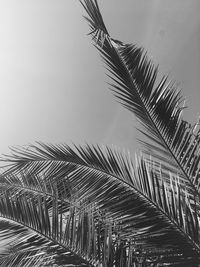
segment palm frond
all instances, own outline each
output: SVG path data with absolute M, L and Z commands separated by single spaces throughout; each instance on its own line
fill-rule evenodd
M 42 144 L 25 150 L 21 149 L 8 159 L 13 165 L 12 171 L 18 169 L 17 174 L 21 170 L 32 170 L 32 165 L 34 165 L 34 170 L 42 175 L 44 180 L 46 180 L 45 176 L 44 165 L 48 172 L 54 173 L 54 162 L 62 162 L 62 165 L 70 166 L 74 168 L 66 168 L 65 176 L 68 180 L 73 192 L 77 192 L 75 195 L 79 201 L 85 201 L 94 205 L 102 212 L 104 212 L 106 220 L 113 222 L 117 230 L 119 240 L 125 240 L 123 247 L 130 245 L 130 250 L 133 250 L 133 242 L 137 247 L 141 245 L 147 258 L 153 256 L 159 256 L 160 261 L 167 262 L 172 255 L 176 255 L 176 263 L 181 262 L 182 266 L 185 261 L 188 265 L 190 261 L 196 262 L 199 257 L 199 223 L 198 216 L 191 207 L 189 197 L 179 184 L 178 178 L 173 175 L 170 179 L 171 188 L 164 182 L 162 176 L 162 171 L 158 172 L 154 171 L 154 166 L 150 162 L 146 164 L 144 159 L 139 159 L 137 165 L 136 170 L 129 155 L 124 155 L 109 148 L 100 149 L 100 147 L 91 146 L 71 148 L 65 145 L 61 146 L 47 145 Z M 117 252 L 117 247 L 112 244 L 110 251 L 115 251 L 114 256 Z M 102 249 L 99 258 L 102 262 Z M 3 205 L 0 210 L 6 210 Z M 58 216 L 62 214 L 60 209 Z M 59 228 L 56 233 L 59 235 Z M 106 236 L 110 236 L 109 231 Z M 3 197 L 1 201 L 5 201 Z M 113 260 L 116 258 L 112 256 Z
M 158 70 L 147 57 L 142 48 L 137 48 L 135 45 L 125 44 L 112 38 L 105 27 L 99 8 L 97 1 L 89 0 L 83 0 L 82 3 L 87 13 L 92 36 L 95 41 L 95 45 L 100 52 L 110 74 L 109 76 L 113 81 L 112 85 L 114 93 L 124 106 L 135 114 L 145 129 L 141 131 L 154 143 L 152 148 L 150 143 L 145 151 L 149 153 L 160 161 L 161 156 L 166 159 L 167 165 L 163 160 L 163 168 L 169 171 L 171 166 L 175 166 L 175 171 L 188 187 L 189 192 L 193 192 L 199 199 L 200 153 L 200 145 L 199 130 L 195 130 L 195 126 L 190 125 L 182 119 L 183 99 L 180 92 L 172 82 L 168 82 L 168 78 L 164 77 L 156 84 L 156 79 Z
M 69 252 L 79 259 L 79 263 L 86 263 L 91 266 L 90 260 L 86 261 L 85 259 L 85 247 L 81 249 L 80 244 L 84 244 L 86 241 L 86 234 L 84 234 L 85 226 L 86 222 L 81 221 L 80 219 L 84 212 L 76 214 L 73 207 L 58 212 L 59 202 L 53 199 L 51 207 L 48 207 L 45 199 L 38 197 L 38 202 L 26 198 L 26 195 L 18 197 L 19 198 L 10 197 L 5 193 L 4 197 L 0 199 L 0 213 L 1 219 L 9 221 L 9 228 L 7 223 L 6 227 L 2 227 L 2 223 L 0 223 L 0 236 L 8 242 L 8 238 L 11 240 L 10 245 L 6 252 L 4 251 L 0 253 L 0 264 L 9 264 L 5 266 L 21 266 L 25 264 L 25 266 L 32 266 L 37 261 L 37 266 L 45 266 L 43 261 L 48 261 L 54 264 L 55 260 L 58 255 L 63 256 Z M 76 232 L 78 231 L 75 227 L 79 228 L 79 233 Z M 48 250 L 52 250 L 51 254 Z
M 114 266 L 119 267 L 137 265 L 148 263 L 152 265 L 157 263 L 172 266 L 198 266 L 200 259 L 199 200 L 199 173 L 200 165 L 199 160 L 200 142 L 198 126 L 191 126 L 182 119 L 182 98 L 180 93 L 174 85 L 167 82 L 167 77 L 163 77 L 160 82 L 156 84 L 157 68 L 150 62 L 142 49 L 130 44 L 125 44 L 110 37 L 103 20 L 96 0 L 83 0 L 81 2 L 88 15 L 86 19 L 90 25 L 91 35 L 109 70 L 109 75 L 113 82 L 113 90 L 124 106 L 136 114 L 145 130 L 140 130 L 153 144 L 142 141 L 147 155 L 150 151 L 157 162 L 142 157 L 137 159 L 136 168 L 129 155 L 120 153 L 107 147 L 103 149 L 97 146 L 77 146 L 73 149 L 66 145 L 48 145 L 42 144 L 19 149 L 13 149 L 13 154 L 2 159 L 8 163 L 7 170 L 0 176 L 0 237 L 11 241 L 11 247 L 6 251 L 0 253 L 0 264 L 8 266 L 22 265 L 27 266 L 45 266 L 44 262 L 54 264 L 56 259 L 60 259 L 69 253 L 77 257 L 79 261 L 90 266 Z M 157 161 L 161 161 L 164 168 L 160 167 Z

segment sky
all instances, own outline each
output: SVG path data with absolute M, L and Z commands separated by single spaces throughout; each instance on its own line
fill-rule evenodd
M 136 142 L 138 135 L 135 130 L 136 122 L 134 115 L 120 106 L 108 88 L 107 82 L 106 71 L 98 53 L 92 45 L 90 38 L 87 34 L 89 30 L 87 23 L 82 17 L 85 13 L 78 0 L 0 0 L 0 121 L 1 127 L 0 154 L 9 153 L 8 147 L 26 145 L 38 141 L 56 144 L 60 143 L 79 144 L 87 143 L 112 145 L 135 153 L 137 147 Z M 200 8 L 200 0 L 124 0 L 99 0 L 99 5 L 106 25 L 112 37 L 127 43 L 133 43 L 146 48 L 149 56 L 157 64 L 159 63 L 161 74 L 169 74 L 172 80 L 176 81 L 181 89 L 186 100 L 186 104 L 189 108 L 186 112 L 186 119 L 195 122 L 200 114 L 199 100 L 200 100 L 200 20 L 199 14 Z

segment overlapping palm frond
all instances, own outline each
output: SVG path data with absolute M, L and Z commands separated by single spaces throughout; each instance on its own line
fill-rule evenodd
M 183 264 L 180 266 L 193 266 L 199 259 L 199 225 L 198 216 L 191 207 L 189 197 L 181 188 L 177 178 L 172 175 L 171 180 L 172 187 L 171 188 L 162 181 L 162 173 L 154 172 L 154 169 L 150 163 L 146 163 L 142 158 L 138 160 L 136 170 L 132 161 L 128 155 L 124 155 L 109 148 L 102 149 L 94 146 L 78 147 L 74 149 L 66 145 L 60 146 L 40 144 L 24 150 L 15 150 L 15 154 L 8 159 L 13 165 L 10 170 L 19 175 L 19 171 L 32 170 L 34 165 L 34 172 L 42 175 L 42 181 L 48 181 L 48 177 L 45 173 L 54 173 L 55 161 L 63 166 L 69 166 L 65 170 L 65 176 L 75 197 L 81 201 L 85 201 L 94 207 L 105 216 L 105 220 L 103 230 L 106 234 L 106 239 L 111 241 L 103 241 L 99 254 L 96 251 L 95 259 L 109 266 L 121 266 L 116 264 L 119 246 L 118 243 L 121 242 L 120 249 L 124 249 L 126 252 L 123 257 L 127 264 L 122 266 L 130 266 L 128 262 L 132 262 L 134 257 L 138 259 L 144 257 L 148 259 L 154 256 L 158 257 L 160 262 L 170 262 L 171 266 L 178 264 Z M 56 195 L 60 195 L 64 199 L 71 199 L 59 193 L 62 188 L 57 187 L 56 191 Z M 58 216 L 61 216 L 62 211 L 61 206 L 59 210 Z M 172 255 L 177 258 L 171 264 Z M 61 205 L 58 197 L 57 199 L 57 206 Z M 54 206 L 53 204 L 48 206 L 51 210 Z M 116 232 L 118 237 L 111 236 Z M 97 225 L 92 228 L 97 230 Z M 41 196 L 40 204 L 43 201 Z M 1 210 L 6 210 L 3 206 Z M 57 233 L 61 233 L 58 228 Z M 96 239 L 95 244 L 99 244 Z M 86 251 L 91 251 L 88 247 Z M 109 255 L 105 254 L 109 250 Z M 76 225 L 76 229 L 80 228 Z M 142 250 L 138 249 L 142 246 Z
M 87 243 L 93 239 L 93 232 L 89 233 L 85 231 L 87 227 L 91 227 L 94 220 L 92 221 L 94 214 L 86 209 L 74 206 L 73 202 L 67 209 L 65 202 L 62 198 L 59 199 L 55 191 L 54 196 L 50 198 L 45 195 L 41 196 L 38 194 L 37 198 L 31 197 L 28 192 L 18 195 L 9 195 L 9 192 L 5 191 L 1 194 L 0 203 L 0 219 L 10 221 L 2 228 L 2 221 L 0 221 L 0 233 L 1 241 L 10 239 L 9 247 L 0 253 L 0 264 L 3 266 L 49 266 L 57 261 L 57 258 L 63 257 L 67 254 L 71 253 L 76 259 L 81 264 L 89 265 L 89 256 L 87 262 L 84 258 L 86 257 L 85 249 L 87 248 Z M 90 253 L 93 253 L 92 248 L 90 248 Z
M 45 243 L 40 236 L 33 232 L 28 229 L 29 228 L 24 227 L 24 224 L 20 225 L 20 224 L 8 219 L 1 216 L 0 221 L 0 236 L 2 243 L 10 241 L 7 245 L 3 245 L 4 249 L 1 249 L 0 258 L 0 265 L 3 266 L 43 266 L 38 264 L 41 263 L 42 259 L 44 259 L 41 255 L 46 254 L 42 246 Z M 40 245 L 40 248 L 34 246 L 32 240 L 38 239 L 38 245 Z M 48 255 L 46 255 L 45 259 L 45 263 L 48 262 Z M 40 249 L 40 255 L 37 255 Z
M 124 106 L 133 112 L 137 117 L 145 129 L 140 131 L 154 143 L 143 142 L 145 148 L 144 151 L 154 157 L 159 161 L 163 161 L 163 168 L 178 174 L 187 186 L 189 193 L 192 192 L 199 197 L 200 156 L 200 130 L 195 128 L 197 125 L 192 126 L 182 119 L 183 101 L 182 97 L 175 85 L 168 81 L 167 77 L 163 77 L 157 85 L 156 80 L 158 68 L 153 65 L 148 59 L 142 48 L 137 48 L 135 45 L 125 44 L 112 38 L 107 31 L 100 12 L 97 1 L 89 0 L 83 0 L 82 3 L 88 15 L 87 20 L 91 29 L 91 33 L 92 37 L 95 41 L 95 45 L 100 52 L 109 71 L 109 75 L 113 81 L 112 86 L 115 94 Z
M 167 76 L 156 85 L 157 70 L 147 58 L 143 50 L 132 45 L 123 43 L 110 37 L 103 20 L 96 0 L 83 0 L 81 2 L 88 15 L 86 19 L 90 25 L 92 38 L 108 67 L 110 76 L 113 81 L 113 90 L 124 106 L 136 114 L 144 128 L 139 130 L 153 142 L 142 141 L 145 154 L 151 152 L 153 159 L 138 157 L 135 166 L 129 154 L 121 153 L 112 148 L 86 145 L 72 148 L 66 145 L 55 145 L 39 144 L 19 149 L 12 149 L 12 156 L 5 156 L 3 160 L 8 164 L 6 170 L 0 177 L 0 237 L 2 242 L 6 240 L 10 241 L 10 246 L 0 253 L 0 266 L 51 266 L 67 264 L 72 256 L 77 264 L 85 266 L 126 267 L 137 266 L 181 266 L 190 267 L 199 266 L 200 258 L 199 183 L 199 161 L 200 131 L 197 125 L 193 127 L 182 119 L 182 98 L 180 93 L 171 83 L 167 84 Z
M 65 202 L 69 204 L 71 200 L 72 193 L 69 183 L 68 178 L 65 176 L 67 172 L 73 171 L 75 167 L 68 164 L 54 164 L 54 161 L 51 165 L 51 172 L 46 169 L 45 171 L 45 175 L 42 175 L 44 170 L 43 171 L 41 167 L 39 173 L 35 172 L 29 168 L 28 169 L 24 168 L 19 168 L 17 172 L 17 170 L 9 169 L 9 172 L 5 171 L 0 177 L 0 194 L 6 190 L 10 196 L 19 196 L 24 193 L 27 193 L 27 197 L 34 198 L 38 196 L 38 195 L 42 196 L 45 194 L 46 197 L 54 197 L 55 192 L 59 192 L 59 198 L 65 198 Z

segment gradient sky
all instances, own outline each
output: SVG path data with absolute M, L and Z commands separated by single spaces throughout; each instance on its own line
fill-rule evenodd
M 38 141 L 53 143 L 92 143 L 107 144 L 135 151 L 136 144 L 135 120 L 133 115 L 118 104 L 110 92 L 106 83 L 108 79 L 105 74 L 105 70 L 98 54 L 87 35 L 88 31 L 87 23 L 83 18 L 84 11 L 78 0 L 1 0 L 0 5 L 0 119 L 1 126 L 0 154 L 8 152 L 8 146 L 26 145 Z M 172 79 L 178 82 L 189 107 L 185 117 L 193 122 L 197 120 L 200 110 L 199 104 L 200 96 L 200 1 L 196 0 L 100 0 L 99 4 L 107 27 L 111 35 L 115 38 L 125 42 L 141 45 L 147 49 L 149 56 L 160 65 L 160 72 L 169 74 Z

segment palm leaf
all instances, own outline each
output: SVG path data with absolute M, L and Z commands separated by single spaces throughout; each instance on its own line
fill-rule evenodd
M 185 192 L 180 185 L 177 177 L 170 177 L 171 187 L 162 182 L 162 172 L 155 172 L 152 163 L 145 163 L 144 159 L 138 159 L 136 170 L 132 161 L 128 155 L 124 155 L 109 148 L 100 149 L 100 147 L 91 146 L 71 148 L 65 145 L 54 146 L 41 144 L 25 150 L 15 151 L 15 155 L 10 158 L 10 164 L 13 163 L 12 171 L 32 170 L 32 164 L 36 173 L 42 173 L 42 179 L 46 180 L 44 168 L 49 172 L 54 173 L 55 162 L 74 168 L 66 168 L 65 176 L 68 180 L 76 198 L 87 203 L 93 203 L 101 212 L 105 213 L 105 219 L 114 222 L 119 236 L 119 240 L 125 240 L 125 248 L 130 244 L 130 250 L 133 249 L 133 243 L 141 247 L 147 258 L 153 256 L 158 256 L 160 262 L 170 262 L 172 255 L 176 256 L 175 262 L 187 266 L 192 262 L 195 264 L 199 257 L 199 225 L 198 216 L 191 207 L 189 196 Z M 98 254 L 99 260 L 108 262 L 107 256 L 102 259 L 104 245 Z M 113 246 L 115 252 L 111 259 L 116 260 L 117 249 L 116 245 L 112 245 L 110 251 L 113 251 Z M 70 241 L 78 234 L 78 230 L 70 238 L 67 231 L 66 236 Z M 61 216 L 62 213 L 60 208 L 60 212 L 53 216 Z M 59 228 L 54 235 L 59 236 Z M 106 235 L 110 237 L 109 230 Z M 56 194 L 59 195 L 59 187 Z M 3 206 L 0 210 L 6 210 Z M 73 245 L 73 241 L 67 245 Z M 59 221 L 58 217 L 55 221 Z M 92 241 L 87 241 L 91 244 Z
M 199 195 L 200 145 L 199 130 L 189 124 L 182 119 L 183 101 L 182 97 L 175 85 L 168 81 L 167 77 L 163 77 L 160 82 L 156 82 L 158 68 L 154 66 L 152 62 L 147 59 L 146 53 L 144 53 L 142 48 L 137 48 L 135 45 L 125 44 L 110 37 L 102 18 L 97 1 L 89 0 L 82 1 L 82 3 L 88 15 L 87 20 L 91 29 L 91 35 L 95 41 L 95 45 L 100 52 L 110 74 L 109 77 L 113 80 L 112 86 L 115 94 L 122 104 L 136 115 L 144 128 L 141 132 L 154 143 L 151 148 L 151 144 L 142 143 L 146 146 L 145 152 L 149 153 L 160 161 L 162 157 L 163 166 L 168 172 L 173 167 L 173 171 L 180 176 L 180 177 L 188 187 L 188 191 L 194 193 L 196 197 Z
M 138 159 L 136 169 L 129 156 L 123 155 L 108 148 L 103 149 L 93 146 L 71 148 L 65 145 L 43 145 L 13 150 L 13 155 L 4 158 L 10 165 L 0 180 L 2 186 L 0 197 L 0 216 L 18 227 L 23 231 L 28 231 L 27 237 L 20 237 L 19 242 L 12 245 L 13 251 L 10 257 L 2 252 L 0 263 L 12 266 L 19 265 L 43 264 L 45 259 L 53 263 L 56 255 L 70 252 L 87 264 L 95 266 L 129 266 L 146 263 L 153 264 L 166 264 L 170 266 L 198 266 L 200 255 L 199 238 L 199 206 L 196 202 L 199 188 L 199 130 L 182 120 L 182 97 L 175 87 L 167 82 L 166 76 L 155 86 L 157 70 L 147 58 L 143 51 L 132 45 L 126 45 L 121 42 L 111 38 L 105 26 L 96 0 L 86 0 L 81 2 L 87 12 L 92 37 L 109 69 L 115 93 L 125 107 L 134 112 L 147 132 L 141 130 L 154 144 L 144 143 L 147 154 L 153 151 L 153 157 L 164 162 L 162 169 L 150 160 Z M 5 235 L 5 227 L 0 225 L 0 234 Z M 49 256 L 45 253 L 49 245 L 51 252 Z M 7 227 L 7 233 L 12 235 L 11 227 Z M 185 192 L 183 185 L 187 185 Z M 41 246 L 43 251 L 39 253 Z
M 25 264 L 25 266 L 46 266 L 46 262 L 55 263 L 55 258 L 59 255 L 63 257 L 66 253 L 70 253 L 79 259 L 79 264 L 83 263 L 92 266 L 88 261 L 84 260 L 85 256 L 84 249 L 80 250 L 80 243 L 84 243 L 87 239 L 81 240 L 86 237 L 82 231 L 79 235 L 72 236 L 72 221 L 76 222 L 76 226 L 80 228 L 80 222 L 76 217 L 80 217 L 80 213 L 77 215 L 69 207 L 68 212 L 58 212 L 58 207 L 59 203 L 54 199 L 51 208 L 48 208 L 45 200 L 38 196 L 38 203 L 29 199 L 27 200 L 26 195 L 15 198 L 11 198 L 5 193 L 4 197 L 0 199 L 0 216 L 5 220 L 9 220 L 9 228 L 7 224 L 5 229 L 0 223 L 0 238 L 11 239 L 10 247 L 8 248 L 6 252 L 3 251 L 0 256 L 0 265 L 7 264 L 6 266 L 21 266 Z M 73 246 L 76 238 L 77 249 Z M 70 235 L 66 238 L 67 231 Z M 81 222 L 82 226 L 85 222 Z M 53 252 L 49 253 L 50 249 Z M 13 243 L 14 236 L 15 238 Z

